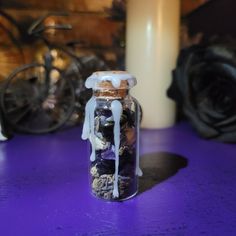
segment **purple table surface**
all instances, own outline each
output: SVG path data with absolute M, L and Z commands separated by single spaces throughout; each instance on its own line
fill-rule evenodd
M 144 175 L 140 180 L 140 193 L 132 199 L 122 202 L 108 202 L 94 198 L 90 193 L 88 182 L 88 160 L 89 144 L 81 140 L 81 128 L 76 128 L 51 134 L 39 136 L 17 134 L 12 140 L 0 143 L 0 236 L 7 236 L 42 236 L 46 235 L 85 236 L 108 236 L 117 235 L 126 236 L 204 235 L 217 236 L 236 235 L 236 145 L 219 143 L 200 139 L 186 123 L 181 123 L 172 128 L 157 130 L 141 130 L 141 159 Z

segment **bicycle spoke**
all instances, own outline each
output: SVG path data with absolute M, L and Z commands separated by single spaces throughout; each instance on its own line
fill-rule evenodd
M 29 105 L 31 104 L 24 104 L 23 108 L 22 106 L 15 106 L 17 107 L 10 108 L 7 110 L 7 114 L 13 113 L 17 111 L 19 111 L 25 108 L 24 107 L 28 108 L 26 107 Z
M 7 101 L 19 101 L 20 98 L 23 99 L 28 98 L 28 96 L 22 97 L 21 95 L 18 99 L 18 97 L 14 97 L 13 96 L 9 97 L 5 97 L 4 100 Z
M 17 116 L 13 119 L 12 120 L 15 124 L 19 123 L 22 119 L 24 119 L 27 114 L 31 111 L 32 111 L 32 106 L 29 106 L 25 108 L 23 112 L 19 115 Z

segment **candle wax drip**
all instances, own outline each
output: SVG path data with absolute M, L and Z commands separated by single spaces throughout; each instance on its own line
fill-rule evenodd
M 115 101 L 112 101 L 111 106 L 112 113 L 115 124 L 114 125 L 114 135 L 115 153 L 115 176 L 113 193 L 113 197 L 119 197 L 118 184 L 118 179 L 119 161 L 119 155 L 120 137 L 120 120 L 122 112 L 122 107 L 121 103 L 117 100 L 113 100 Z
M 112 83 L 113 87 L 118 89 L 120 86 L 122 80 L 124 80 L 128 82 L 128 84 L 129 88 L 130 88 L 136 85 L 137 82 L 135 78 L 131 75 L 126 72 L 120 71 L 106 72 L 108 71 L 99 71 L 101 72 L 97 72 L 93 73 L 90 77 L 89 76 L 85 83 L 86 88 L 91 88 L 94 90 L 98 88 L 100 83 L 103 81 L 109 81 Z
M 94 96 L 93 95 L 87 103 L 85 109 L 85 117 L 82 134 L 82 139 L 85 140 L 89 138 L 91 143 L 92 148 L 92 152 L 90 158 L 91 161 L 95 161 L 95 145 L 94 128 L 94 113 L 96 105 L 96 100 Z

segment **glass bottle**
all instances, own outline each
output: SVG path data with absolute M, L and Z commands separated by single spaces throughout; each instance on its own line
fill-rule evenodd
M 138 175 L 142 175 L 139 165 L 139 104 L 129 93 L 129 89 L 136 85 L 136 79 L 131 75 L 124 71 L 100 71 L 92 74 L 86 81 L 85 86 L 93 89 L 93 95 L 86 105 L 85 119 L 83 128 L 82 139 L 89 139 L 91 143 L 90 170 L 90 181 L 92 193 L 97 197 L 108 200 L 124 200 L 132 197 L 138 192 Z

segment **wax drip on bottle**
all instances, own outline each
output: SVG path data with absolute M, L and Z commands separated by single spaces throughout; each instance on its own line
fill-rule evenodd
M 96 104 L 96 100 L 94 96 L 93 95 L 87 103 L 85 109 L 85 116 L 83 128 L 82 134 L 82 138 L 83 140 L 90 139 L 91 144 L 92 148 L 92 150 L 90 158 L 91 161 L 95 161 L 95 145 L 94 128 L 94 115 Z
M 119 161 L 119 156 L 120 138 L 120 122 L 122 110 L 122 105 L 118 100 L 114 100 L 111 104 L 111 108 L 113 116 L 114 122 L 114 135 L 115 153 L 115 170 L 113 194 L 114 199 L 119 197 L 118 184 L 118 179 Z
M 103 81 L 110 81 L 112 84 L 114 88 L 119 88 L 120 85 L 123 80 L 127 81 L 128 83 L 129 88 L 131 88 L 135 86 L 137 82 L 135 78 L 131 75 L 121 71 L 111 71 L 113 72 L 105 71 L 99 71 L 101 72 L 97 72 L 93 73 L 90 77 L 88 77 L 85 83 L 86 88 L 90 88 L 94 89 L 98 88 L 100 83 Z

